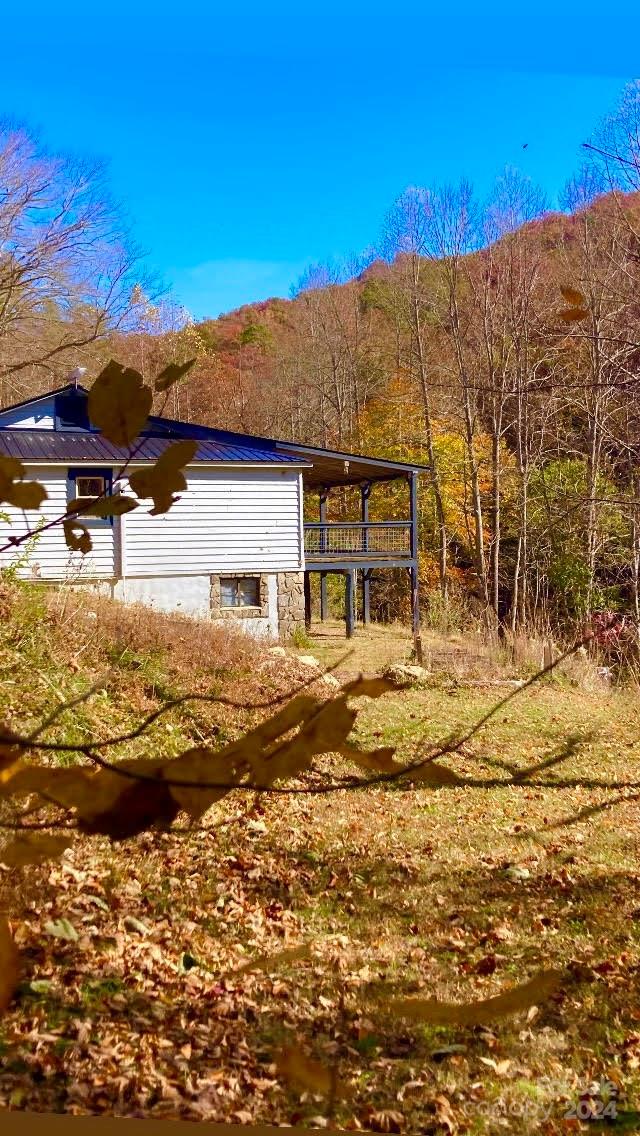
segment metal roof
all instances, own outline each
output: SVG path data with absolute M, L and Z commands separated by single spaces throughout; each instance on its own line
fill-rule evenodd
M 122 464 L 130 458 L 130 449 L 112 444 L 101 435 L 79 431 L 57 431 L 46 429 L 0 428 L 0 453 L 16 458 L 25 463 L 62 463 L 87 461 L 97 464 Z M 201 440 L 193 461 L 220 463 L 239 463 L 305 466 L 309 463 L 297 456 L 259 445 L 235 445 L 208 438 Z M 134 446 L 133 461 L 155 461 L 175 439 L 165 436 L 142 436 Z
M 318 488 L 342 485 L 357 485 L 367 481 L 386 481 L 405 478 L 412 473 L 424 473 L 430 470 L 429 465 L 401 462 L 274 439 L 238 433 L 170 419 L 150 416 L 149 421 L 153 429 L 171 434 L 175 437 L 215 438 L 217 442 L 237 446 L 248 446 L 257 445 L 287 457 L 295 456 L 307 466 L 303 475 L 305 485 L 310 488 Z
M 245 463 L 284 464 L 303 468 L 306 487 L 317 489 L 407 478 L 409 474 L 426 472 L 430 467 L 416 463 L 405 463 L 214 428 L 151 415 L 137 443 L 135 461 L 155 461 L 172 440 L 191 438 L 200 442 L 194 461 L 226 463 Z M 129 457 L 129 451 L 111 444 L 94 430 L 68 430 L 21 429 L 0 426 L 0 452 L 27 462 L 63 463 L 67 462 L 122 463 Z M 3 410 L 17 409 L 44 398 L 74 392 L 82 399 L 87 397 L 88 391 L 78 384 L 67 385 Z

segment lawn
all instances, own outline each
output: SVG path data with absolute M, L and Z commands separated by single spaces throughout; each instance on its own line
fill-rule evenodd
M 104 838 L 83 838 L 59 863 L 29 871 L 18 892 L 7 890 L 14 877 L 3 871 L 15 935 L 24 953 L 25 971 L 17 999 L 3 1019 L 0 1104 L 17 1109 L 428 1133 L 575 1132 L 571 1111 L 594 1080 L 617 1086 L 618 1129 L 638 1130 L 631 1113 L 640 1106 L 640 897 L 638 883 L 640 700 L 632 690 L 585 690 L 561 676 L 518 693 L 446 763 L 468 783 L 439 789 L 386 786 L 314 796 L 266 797 L 252 810 L 238 795 L 210 811 L 200 829 L 142 836 L 115 848 Z M 459 643 L 442 641 L 438 663 L 424 686 L 363 701 L 354 739 L 364 746 L 394 745 L 401 760 L 415 759 L 425 745 L 465 731 L 508 690 L 465 684 Z M 562 969 L 559 992 L 523 1014 L 480 1026 L 436 1026 L 404 1021 L 388 1009 L 391 997 L 410 996 L 464 1002 L 486 998 L 528 979 L 544 966 Z M 284 1055 L 293 1046 L 345 1085 L 346 1097 L 298 1088 L 283 1074 Z M 263 688 L 309 673 L 304 665 L 277 657 L 261 670 Z M 309 957 L 284 958 L 241 973 L 241 967 L 306 943 Z M 210 720 L 176 718 L 173 727 L 183 735 L 212 728 Z M 369 649 L 362 635 L 346 670 L 380 650 L 379 635 Z M 343 646 L 317 640 L 310 651 L 325 656 Z M 441 660 L 453 648 L 456 668 Z

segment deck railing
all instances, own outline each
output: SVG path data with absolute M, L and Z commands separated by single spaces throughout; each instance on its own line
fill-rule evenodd
M 305 545 L 305 555 L 312 559 L 333 558 L 340 556 L 363 558 L 371 556 L 411 557 L 411 522 L 402 521 L 392 522 L 351 522 L 329 523 L 308 523 L 304 525 Z

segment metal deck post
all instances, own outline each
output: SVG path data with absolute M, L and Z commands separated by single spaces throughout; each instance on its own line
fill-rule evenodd
M 411 556 L 412 562 L 410 570 L 411 588 L 412 629 L 415 653 L 417 662 L 421 664 L 423 660 L 423 654 L 420 633 L 419 581 L 418 566 L 418 472 L 412 472 L 409 477 L 410 500 L 411 540 Z
M 356 574 L 354 570 L 348 570 L 345 574 L 345 597 L 346 619 L 346 637 L 349 638 L 353 637 L 355 626 L 355 576 Z
M 362 603 L 363 623 L 366 627 L 370 622 L 370 577 L 368 568 L 362 569 Z M 371 488 L 371 482 L 366 482 L 361 485 L 361 520 L 366 525 L 369 520 L 369 500 Z M 363 551 L 368 551 L 369 545 L 369 530 L 365 527 L 363 530 Z
M 327 585 L 326 572 L 321 572 L 320 577 L 320 619 L 323 623 L 327 618 L 328 614 Z M 326 509 L 328 493 L 327 489 L 323 488 L 320 492 L 319 499 L 319 515 L 321 524 L 326 524 Z M 320 547 L 321 551 L 326 551 L 326 530 L 321 530 L 320 537 Z
M 309 571 L 304 571 L 304 600 L 305 622 L 305 628 L 308 632 L 311 626 L 311 617 L 312 613 L 311 600 L 311 594 L 310 575 Z

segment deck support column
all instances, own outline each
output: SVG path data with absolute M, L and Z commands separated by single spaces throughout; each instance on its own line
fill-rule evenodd
M 311 602 L 311 596 L 310 573 L 306 570 L 304 573 L 304 602 L 305 624 L 305 628 L 307 632 L 310 630 L 311 624 L 312 607 Z
M 367 626 L 371 623 L 370 614 L 370 588 L 371 574 L 372 570 L 366 568 L 362 570 L 362 607 L 363 625 Z
M 411 590 L 412 630 L 415 656 L 418 664 L 422 664 L 423 654 L 420 630 L 419 581 L 418 550 L 418 472 L 412 472 L 409 476 L 410 501 L 411 539 L 411 553 L 412 563 L 410 568 Z
M 370 575 L 369 570 L 365 568 L 362 572 L 362 607 L 363 623 L 366 627 L 370 622 Z M 371 482 L 364 482 L 361 486 L 361 519 L 364 525 L 368 524 L 369 518 L 369 500 L 371 488 Z M 369 547 L 369 532 L 366 526 L 363 530 L 363 551 L 368 551 Z
M 345 574 L 345 601 L 346 623 L 346 637 L 349 638 L 353 637 L 355 626 L 355 578 L 356 574 L 355 570 L 348 570 Z
M 326 572 L 320 572 L 320 619 L 323 623 L 328 617 L 327 578 Z M 328 490 L 324 488 L 320 490 L 319 501 L 319 515 L 321 524 L 326 524 L 326 510 L 328 494 Z M 321 530 L 320 537 L 320 546 L 321 552 L 326 552 L 327 542 L 326 530 Z

